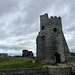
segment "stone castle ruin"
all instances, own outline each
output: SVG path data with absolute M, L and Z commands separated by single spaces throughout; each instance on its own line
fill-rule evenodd
M 26 50 L 22 50 L 22 57 L 29 58 L 33 58 L 33 52 L 31 51 Z
M 70 52 L 65 39 L 62 29 L 62 26 L 61 17 L 55 17 L 57 16 L 52 17 L 52 15 L 49 19 L 48 14 L 43 14 L 45 15 L 41 15 L 40 18 L 40 30 L 39 35 L 38 35 L 36 40 L 37 42 L 36 41 L 37 45 L 37 57 L 41 62 L 43 64 L 50 64 L 63 62 L 67 60 L 67 57 L 70 57 Z

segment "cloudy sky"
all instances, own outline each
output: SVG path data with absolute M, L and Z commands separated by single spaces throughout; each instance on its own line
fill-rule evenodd
M 14 53 L 14 55 L 17 54 L 15 55 L 21 54 L 21 53 L 23 49 L 27 49 L 34 52 L 35 54 L 36 50 L 36 38 L 38 34 L 40 27 L 40 15 L 42 15 L 46 13 L 48 13 L 49 16 L 61 16 L 62 18 L 62 25 L 64 34 L 68 44 L 69 48 L 71 52 L 75 52 L 75 0 L 0 0 L 0 53 L 8 53 L 13 55 Z

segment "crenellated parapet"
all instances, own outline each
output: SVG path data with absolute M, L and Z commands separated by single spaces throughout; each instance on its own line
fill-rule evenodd
M 61 21 L 61 17 L 54 16 L 50 16 L 50 19 L 47 13 L 45 13 L 45 14 L 40 16 L 40 30 L 43 30 L 44 28 L 49 26 L 49 28 L 52 24 L 53 25 L 56 27 L 58 26 L 58 27 L 62 28 L 61 23 L 62 25 Z

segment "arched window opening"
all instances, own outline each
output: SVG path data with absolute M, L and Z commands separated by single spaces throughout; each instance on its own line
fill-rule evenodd
M 42 30 L 46 27 L 42 26 Z
M 57 32 L 57 28 L 55 28 L 52 30 L 56 33 Z

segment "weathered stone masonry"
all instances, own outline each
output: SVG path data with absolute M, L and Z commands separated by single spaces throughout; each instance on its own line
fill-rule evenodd
M 0 75 L 71 75 L 71 68 L 69 67 L 61 67 L 63 68 L 59 67 L 46 67 L 42 68 L 30 68 L 20 69 L 6 70 L 0 70 Z
M 45 64 L 52 64 L 56 62 L 59 63 L 60 62 L 64 62 L 64 61 L 68 59 L 66 58 L 70 56 L 70 54 L 69 49 L 66 42 L 65 38 L 63 34 L 62 27 L 61 17 L 55 17 L 57 16 L 52 17 L 52 15 L 49 19 L 48 14 L 43 14 L 45 15 L 41 15 L 40 18 L 40 31 L 38 36 L 37 37 L 37 41 L 36 39 L 37 43 L 37 57 L 40 61 L 41 60 L 42 63 Z
M 22 50 L 22 57 L 29 58 L 33 58 L 33 52 L 31 51 L 26 50 Z

